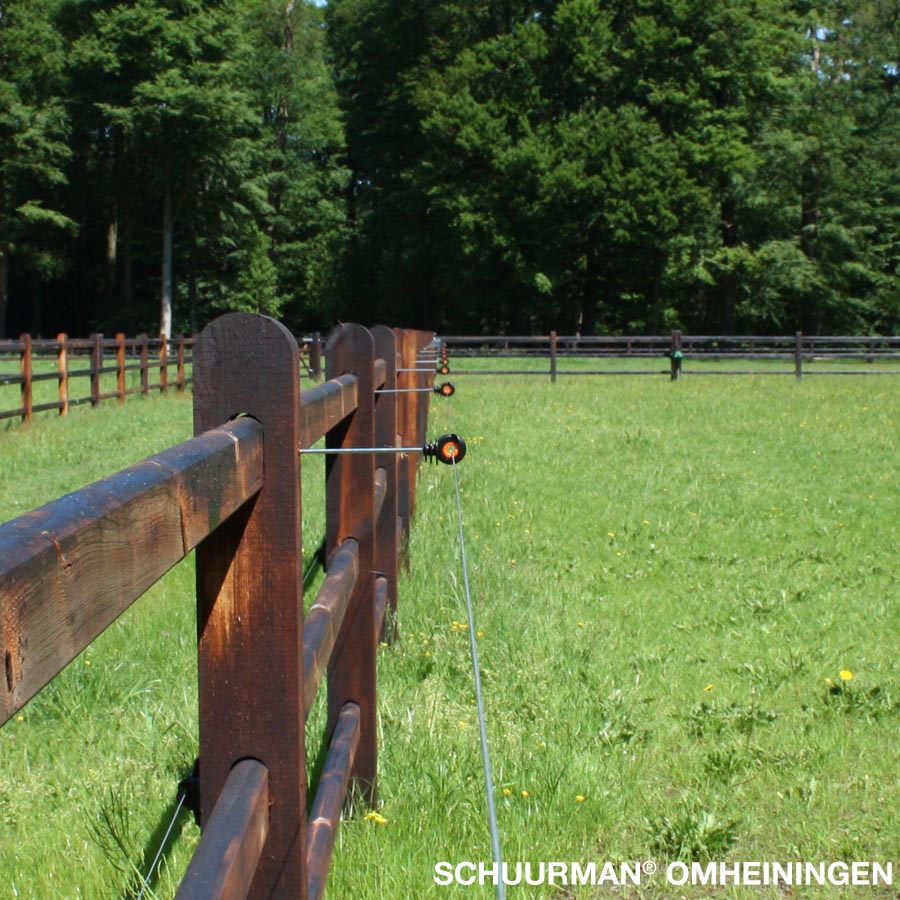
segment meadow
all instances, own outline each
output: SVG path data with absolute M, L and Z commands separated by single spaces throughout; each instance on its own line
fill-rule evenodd
M 900 594 L 896 574 L 899 393 L 892 375 L 863 378 L 597 378 L 456 378 L 456 397 L 434 402 L 430 435 L 457 430 L 470 448 L 458 471 L 504 860 L 544 861 L 898 861 L 900 683 Z M 190 560 L 172 572 L 0 732 L 0 898 L 133 897 L 136 871 L 145 871 L 172 808 L 177 785 L 196 757 L 193 572 Z M 377 810 L 351 805 L 341 826 L 327 897 L 492 897 L 493 886 L 443 887 L 433 883 L 436 862 L 491 860 L 460 566 L 452 472 L 444 466 L 422 467 L 408 571 L 401 586 L 397 642 L 379 650 L 380 778 Z M 0 517 L 4 520 L 190 435 L 190 397 L 171 396 L 74 411 L 67 421 L 45 416 L 29 429 L 0 429 Z M 784 898 L 784 888 L 667 887 L 661 875 L 636 887 L 509 887 L 510 898 Z M 158 881 L 145 896 L 171 897 L 198 837 L 190 817 L 182 814 Z M 304 461 L 304 545 L 312 552 L 321 537 L 321 460 Z M 891 888 L 795 888 L 797 897 L 896 896 Z M 315 758 L 323 711 L 317 706 L 310 723 L 309 756 Z

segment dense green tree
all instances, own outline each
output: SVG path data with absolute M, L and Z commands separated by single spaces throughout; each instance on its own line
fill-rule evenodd
M 673 323 L 702 329 L 861 327 L 896 297 L 896 266 L 890 271 L 896 230 L 890 173 L 895 167 L 884 124 L 895 116 L 896 39 L 885 39 L 895 25 L 885 0 L 866 2 L 865 10 L 829 7 L 828 16 L 776 0 L 628 0 L 609 8 L 587 0 L 538 4 L 500 3 L 476 12 L 463 3 L 437 10 L 425 2 L 397 10 L 386 0 L 335 0 L 331 20 L 354 167 L 361 281 L 394 311 L 409 311 L 412 296 L 428 309 L 429 323 L 455 320 L 473 328 L 657 329 Z M 825 38 L 841 46 L 841 57 L 816 45 Z
M 654 331 L 672 326 L 711 331 L 896 329 L 900 324 L 898 212 L 900 21 L 896 0 L 623 0 L 609 6 L 590 0 L 414 0 L 264 0 L 0 0 L 0 321 L 31 330 L 194 329 L 223 309 L 255 309 L 284 317 L 297 331 L 346 319 L 394 321 L 452 330 Z
M 49 238 L 49 232 L 74 229 L 76 223 L 59 209 L 58 188 L 66 182 L 65 165 L 71 154 L 67 141 L 69 124 L 59 91 L 63 63 L 60 37 L 49 24 L 56 5 L 55 0 L 3 0 L 0 4 L 0 339 L 6 335 L 10 267 L 19 263 L 29 277 L 33 288 L 28 298 L 36 315 L 39 308 L 41 283 L 62 271 L 66 263 L 55 241 Z M 28 327 L 40 322 L 34 314 Z
M 264 221 L 279 295 L 287 319 L 298 326 L 324 326 L 330 319 L 329 307 L 336 302 L 337 266 L 349 232 L 346 199 L 351 174 L 343 162 L 344 133 L 331 72 L 326 63 L 322 9 L 302 0 L 260 0 L 247 6 L 245 31 L 248 41 L 241 69 L 262 125 L 261 137 L 265 149 L 269 211 Z

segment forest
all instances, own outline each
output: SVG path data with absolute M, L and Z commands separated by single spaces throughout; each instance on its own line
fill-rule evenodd
M 275 314 L 298 333 L 344 320 L 432 328 L 445 333 L 652 333 L 677 327 L 697 333 L 892 333 L 900 327 L 900 0 L 327 0 L 0 0 L 0 334 L 191 333 L 226 310 Z

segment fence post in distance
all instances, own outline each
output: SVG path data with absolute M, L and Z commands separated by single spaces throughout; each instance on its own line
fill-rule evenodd
M 551 383 L 555 383 L 557 378 L 557 340 L 557 332 L 553 329 L 550 333 L 550 367 Z
M 311 337 L 309 353 L 309 366 L 312 379 L 316 381 L 320 381 L 322 374 L 322 335 L 318 332 L 314 332 Z
M 140 346 L 140 391 L 142 396 L 147 396 L 149 392 L 149 361 L 148 338 L 146 333 L 139 336 Z
M 159 364 L 160 386 L 160 393 L 164 395 L 167 391 L 168 381 L 168 340 L 165 334 L 160 334 Z
M 92 342 L 91 349 L 91 365 L 90 372 L 91 394 L 91 405 L 97 407 L 101 402 L 101 376 L 100 372 L 103 362 L 103 334 L 95 333 L 90 336 Z
M 126 375 L 125 371 L 126 353 L 125 343 L 126 339 L 124 333 L 119 332 L 116 336 L 117 385 L 117 389 L 118 399 L 120 403 L 124 403 L 126 399 Z
M 59 345 L 57 353 L 58 386 L 59 414 L 62 416 L 67 416 L 69 411 L 68 386 L 68 355 L 67 336 L 64 332 L 57 335 L 57 341 Z
M 680 330 L 673 330 L 671 338 L 671 350 L 670 354 L 671 360 L 671 380 L 676 380 L 680 379 L 682 372 L 683 351 L 682 350 L 682 335 Z
M 33 400 L 32 381 L 33 367 L 32 340 L 30 334 L 25 333 L 20 336 L 22 347 L 20 353 L 20 372 L 22 380 L 20 386 L 20 393 L 22 412 L 22 421 L 27 424 L 31 423 L 33 415 Z

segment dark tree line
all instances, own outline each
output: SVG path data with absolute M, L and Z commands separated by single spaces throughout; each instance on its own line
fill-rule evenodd
M 384 321 L 456 331 L 653 331 L 677 326 L 694 331 L 892 332 L 900 323 L 900 92 L 900 0 L 535 0 L 332 0 L 323 8 L 304 0 L 0 0 L 0 327 L 12 332 L 192 330 L 225 309 L 276 313 L 298 331 L 343 320 Z

